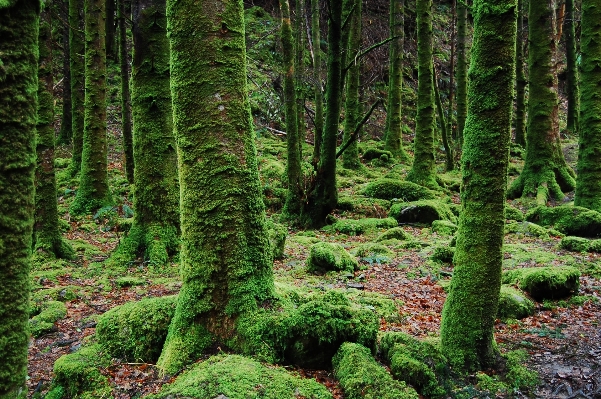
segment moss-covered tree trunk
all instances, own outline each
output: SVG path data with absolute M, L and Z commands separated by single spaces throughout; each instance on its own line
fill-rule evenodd
M 450 132 L 447 128 L 447 125 L 441 98 L 436 74 L 434 74 L 434 80 L 433 84 L 435 93 L 435 98 L 437 111 L 439 118 L 440 127 L 442 143 L 445 150 L 445 166 L 447 171 L 451 171 L 455 169 L 454 168 L 453 153 L 450 144 Z
M 126 178 L 131 185 L 134 181 L 134 167 L 135 163 L 133 151 L 132 123 L 131 108 L 131 100 L 129 76 L 129 66 L 127 49 L 126 34 L 127 33 L 125 7 L 124 0 L 117 0 L 117 11 L 119 39 L 119 55 L 121 86 L 121 102 L 122 130 L 125 164 Z
M 180 269 L 183 282 L 176 309 L 158 365 L 163 373 L 173 373 L 194 360 L 213 343 L 226 342 L 236 337 L 236 320 L 240 314 L 253 310 L 273 295 L 273 276 L 257 164 L 251 115 L 246 89 L 245 40 L 242 0 L 168 0 L 167 5 L 168 28 L 171 53 L 171 87 L 180 179 L 182 244 Z
M 536 196 L 538 204 L 544 205 L 549 198 L 564 199 L 564 192 L 572 191 L 575 187 L 574 174 L 566 163 L 561 149 L 559 131 L 559 112 L 557 92 L 557 54 L 555 6 L 555 0 L 548 1 L 530 1 L 528 21 L 529 29 L 529 74 L 528 127 L 525 165 L 521 174 L 512 184 L 508 192 L 510 199 L 522 196 Z
M 115 61 L 117 60 L 116 31 L 115 17 L 116 5 L 116 0 L 105 0 L 105 11 L 106 9 L 105 27 L 106 41 L 105 39 L 106 50 L 106 54 L 108 58 Z
M 579 134 L 579 102 L 580 98 L 578 73 L 576 35 L 575 11 L 574 0 L 565 0 L 565 14 L 563 23 L 565 32 L 566 58 L 566 64 L 567 76 L 566 83 L 567 105 L 567 134 Z
M 72 135 L 73 139 L 72 158 L 70 166 L 70 171 L 73 176 L 81 172 L 81 160 L 83 148 L 84 116 L 84 109 L 85 93 L 84 89 L 85 73 L 84 53 L 85 53 L 83 10 L 84 6 L 83 0 L 69 0 L 69 24 L 70 28 L 69 37 L 70 67 L 71 100 L 72 110 Z
M 581 46 L 582 61 L 581 72 L 581 95 L 580 112 L 581 116 L 579 137 L 578 172 L 575 200 L 575 205 L 601 211 L 601 165 L 600 161 L 601 147 L 601 11 L 601 0 L 582 0 L 582 23 Z
M 308 195 L 308 200 L 304 203 L 303 216 L 306 226 L 319 227 L 325 224 L 327 215 L 337 206 L 338 198 L 336 183 L 336 158 L 337 140 L 341 103 L 342 81 L 342 1 L 332 1 L 329 8 L 328 25 L 328 50 L 326 92 L 326 111 L 322 147 L 314 184 Z
M 34 244 L 36 253 L 43 252 L 53 257 L 66 258 L 71 258 L 74 254 L 73 250 L 68 243 L 63 240 L 59 231 L 58 221 L 57 189 L 56 184 L 54 162 L 55 141 L 54 122 L 54 109 L 52 53 L 53 40 L 51 30 L 50 9 L 46 8 L 40 21 L 39 38 L 38 102 L 36 133 L 37 131 L 36 144 L 37 161 L 35 177 L 35 209 Z
M 524 37 L 526 33 L 524 26 L 524 0 L 518 0 L 518 17 L 516 41 L 516 101 L 515 124 L 515 143 L 525 147 L 526 143 L 526 102 L 525 91 L 527 82 L 524 71 Z
M 6 0 L 0 2 L 0 57 L 2 64 L 0 71 L 0 131 L 2 135 L 0 141 L 0 338 L 0 399 L 26 398 L 27 355 L 29 339 L 28 325 L 29 309 L 29 258 L 31 253 L 34 205 L 34 172 L 36 160 L 35 145 L 35 132 L 37 103 L 38 37 L 39 10 L 40 4 L 38 0 Z
M 471 56 L 468 117 L 465 128 L 465 140 L 462 158 L 462 207 L 454 262 L 455 266 L 449 294 L 444 306 L 441 329 L 441 340 L 442 350 L 452 366 L 460 370 L 474 371 L 490 367 L 495 363 L 497 352 L 493 334 L 501 282 L 502 248 L 504 233 L 504 210 L 510 137 L 515 63 L 516 0 L 475 0 L 473 5 L 474 25 L 474 41 Z
M 455 65 L 456 39 L 456 25 L 457 21 L 456 0 L 452 0 L 451 11 L 452 15 L 451 22 L 450 57 L 449 64 L 449 83 L 448 106 L 447 130 L 450 140 L 456 138 L 455 133 L 454 123 L 456 119 L 454 114 L 455 90 L 455 71 L 454 73 Z
M 432 0 L 416 0 L 418 53 L 418 91 L 416 125 L 414 145 L 414 159 L 412 167 L 407 176 L 407 180 L 423 186 L 435 189 L 439 186 L 436 181 L 435 158 L 435 118 L 435 104 L 433 82 L 432 43 L 433 39 L 432 28 Z
M 93 211 L 113 203 L 108 183 L 107 160 L 106 104 L 106 74 L 105 31 L 105 0 L 85 0 L 85 91 L 84 114 L 84 131 L 82 155 L 82 162 L 79 185 L 75 199 L 70 208 L 71 213 L 78 215 Z
M 166 27 L 166 0 L 137 0 L 132 4 L 134 49 L 132 69 L 132 106 L 134 126 L 134 137 L 133 154 L 136 166 L 134 177 L 134 221 L 128 235 L 119 246 L 110 261 L 121 265 L 134 260 L 138 255 L 143 254 L 145 262 L 155 268 L 165 267 L 169 260 L 169 256 L 179 249 L 179 183 L 178 179 L 176 145 L 173 129 L 169 68 L 169 46 Z
M 58 137 L 58 142 L 61 144 L 69 144 L 72 140 L 72 111 L 71 94 L 70 71 L 70 46 L 69 42 L 70 28 L 68 22 L 68 0 L 59 0 L 56 8 L 61 18 L 63 57 L 63 64 L 62 71 L 63 75 L 62 86 L 63 90 L 62 101 L 62 113 L 60 129 Z
M 350 138 L 359 122 L 360 122 L 362 110 L 359 91 L 360 81 L 361 64 L 360 59 L 355 58 L 361 48 L 361 39 L 362 0 L 354 0 L 354 6 L 350 22 L 350 30 L 348 38 L 347 51 L 347 63 L 352 66 L 348 70 L 346 84 L 345 109 L 344 137 L 343 142 L 347 142 Z M 343 153 L 343 167 L 350 169 L 358 169 L 361 165 L 359 158 L 357 140 L 353 140 Z
M 467 116 L 467 98 L 468 82 L 467 78 L 468 68 L 467 48 L 468 32 L 468 10 L 465 1 L 461 0 L 457 2 L 457 62 L 456 71 L 457 91 L 456 96 L 457 118 L 457 141 L 460 149 L 463 142 L 463 132 Z
M 295 96 L 297 117 L 296 115 L 298 141 L 297 142 L 301 159 L 302 159 L 302 145 L 305 139 L 305 118 L 304 105 L 305 101 L 304 84 L 304 60 L 306 39 L 304 39 L 305 35 L 305 9 L 304 0 L 295 0 L 294 37 L 295 44 L 294 77 L 296 93 Z
M 285 117 L 286 121 L 287 158 L 286 171 L 288 183 L 288 189 L 283 213 L 288 217 L 292 219 L 300 216 L 302 205 L 303 192 L 301 184 L 301 156 L 299 138 L 299 125 L 297 122 L 298 114 L 297 109 L 295 79 L 295 53 L 288 0 L 279 0 L 282 17 L 281 34 L 281 38 L 283 50 L 284 84 Z
M 321 76 L 322 66 L 320 31 L 320 13 L 319 0 L 311 0 L 311 37 L 314 49 L 313 58 L 314 99 L 315 103 L 315 110 L 314 123 L 315 123 L 314 140 L 313 164 L 317 166 L 320 158 L 321 150 L 321 146 L 323 135 L 323 93 Z
M 387 111 L 385 137 L 385 145 L 384 149 L 391 152 L 395 158 L 404 163 L 408 162 L 409 158 L 403 146 L 402 139 L 402 98 L 403 72 L 404 38 L 404 0 L 390 0 L 390 13 L 389 18 L 390 36 L 394 38 L 390 44 L 389 55 L 389 81 L 387 97 Z

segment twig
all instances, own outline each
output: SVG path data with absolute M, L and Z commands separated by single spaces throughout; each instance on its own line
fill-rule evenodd
M 371 107 L 369 111 L 365 115 L 363 118 L 355 128 L 349 139 L 341 147 L 338 151 L 336 155 L 336 159 L 340 157 L 345 150 L 349 147 L 351 143 L 357 139 L 360 131 L 363 126 L 369 119 L 371 115 L 375 109 L 382 101 L 382 99 L 378 99 Z

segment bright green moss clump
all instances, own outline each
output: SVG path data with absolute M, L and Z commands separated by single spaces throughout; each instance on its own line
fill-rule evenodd
M 544 226 L 554 226 L 555 229 L 567 235 L 572 235 L 582 237 L 597 237 L 601 236 L 601 213 L 581 207 L 565 205 L 564 206 L 552 207 L 540 206 L 530 211 L 526 214 L 526 220 Z
M 444 235 L 449 236 L 455 234 L 458 228 L 456 224 L 451 222 L 447 220 L 434 220 L 431 227 L 432 231 L 437 233 L 440 235 Z
M 268 232 L 269 241 L 272 252 L 273 259 L 280 259 L 284 257 L 284 252 L 286 239 L 288 231 L 285 226 L 274 222 L 270 219 L 266 219 L 266 227 Z
M 54 364 L 54 372 L 55 376 L 54 383 L 55 387 L 52 391 L 56 392 L 62 390 L 66 395 L 66 397 L 76 397 L 84 399 L 91 399 L 112 396 L 112 390 L 109 385 L 108 378 L 102 375 L 99 370 L 99 367 L 109 367 L 110 360 L 99 344 L 95 344 L 90 346 L 84 346 L 76 352 L 66 355 L 61 356 Z
M 312 246 L 309 257 L 307 259 L 307 270 L 312 273 L 322 273 L 328 271 L 345 271 L 352 272 L 358 268 L 358 263 L 340 244 L 320 242 Z
M 397 226 L 398 224 L 396 220 L 392 218 L 386 218 L 382 219 L 376 218 L 365 218 L 356 220 L 350 219 L 338 220 L 331 226 L 335 231 L 343 234 L 352 235 L 360 235 L 369 230 L 380 228 L 388 228 Z
M 110 356 L 136 362 L 155 362 L 159 356 L 168 331 L 169 324 L 175 311 L 177 296 L 167 296 L 161 297 L 144 299 L 137 302 L 130 302 L 112 309 L 105 313 L 99 318 L 96 331 L 97 336 L 100 343 Z
M 569 236 L 563 238 L 560 243 L 560 247 L 567 250 L 578 252 L 592 252 L 601 253 L 601 239 L 596 239 L 592 240 L 580 237 Z
M 524 215 L 521 210 L 518 209 L 508 205 L 506 205 L 505 208 L 505 218 L 508 220 L 523 221 L 524 219 Z
M 401 381 L 393 380 L 391 376 L 373 357 L 369 349 L 361 345 L 352 343 L 344 343 L 340 348 L 333 359 L 334 372 L 335 376 L 339 381 L 344 391 L 346 399 L 417 399 L 418 396 L 414 389 L 407 387 L 405 383 Z
M 497 313 L 497 317 L 504 319 L 520 319 L 532 315 L 534 312 L 534 303 L 520 292 L 516 289 L 508 285 L 501 285 L 499 304 Z
M 403 240 L 412 240 L 413 236 L 400 227 L 393 227 L 380 235 L 376 240 L 376 242 L 379 242 L 392 239 Z
M 395 218 L 400 223 L 411 223 L 430 224 L 435 220 L 447 220 L 455 223 L 457 219 L 451 211 L 449 206 L 443 202 L 432 200 L 422 200 L 419 201 L 395 204 L 391 208 L 389 212 L 389 216 Z
M 32 309 L 32 313 L 36 315 L 29 320 L 30 333 L 35 337 L 39 337 L 45 333 L 55 330 L 56 331 L 54 324 L 57 321 L 65 317 L 67 313 L 67 309 L 63 302 L 55 301 L 49 301 L 44 303 L 38 308 Z
M 390 200 L 396 198 L 407 202 L 421 200 L 431 200 L 436 198 L 435 192 L 412 182 L 386 178 L 382 179 L 376 180 L 368 184 L 364 191 L 364 195 L 369 197 Z
M 517 284 L 521 290 L 528 292 L 532 298 L 539 301 L 543 299 L 560 299 L 578 293 L 580 272 L 575 267 L 535 267 L 531 268 L 526 268 L 510 270 L 504 272 L 502 278 L 503 284 Z
M 174 383 L 163 386 L 159 394 L 148 396 L 153 399 L 166 398 L 172 399 L 195 398 L 201 399 L 214 398 L 245 399 L 250 398 L 275 399 L 296 399 L 301 397 L 308 399 L 331 399 L 331 395 L 324 386 L 312 379 L 304 379 L 291 373 L 280 367 L 267 367 L 254 360 L 236 355 L 218 355 L 210 358 L 198 364 L 178 377 Z
M 434 247 L 434 249 L 430 257 L 430 259 L 436 262 L 447 263 L 452 263 L 455 251 L 455 248 L 448 246 L 439 245 Z
M 537 224 L 525 221 L 519 222 L 513 221 L 504 225 L 504 234 L 515 234 L 524 236 L 532 236 L 540 238 L 549 238 L 549 231 L 545 228 Z

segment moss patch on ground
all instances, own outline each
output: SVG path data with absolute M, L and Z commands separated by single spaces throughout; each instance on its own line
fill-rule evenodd
M 601 213 L 581 207 L 565 205 L 564 206 L 550 207 L 540 206 L 529 211 L 526 215 L 526 220 L 544 226 L 552 226 L 557 230 L 564 234 L 582 237 L 601 237 Z
M 352 272 L 358 269 L 359 266 L 357 260 L 350 255 L 341 244 L 321 242 L 312 246 L 309 256 L 306 263 L 307 269 L 310 273 L 323 273 L 329 271 L 343 271 Z
M 379 179 L 369 183 L 364 190 L 363 194 L 369 197 L 387 200 L 399 199 L 405 202 L 409 202 L 421 200 L 432 200 L 437 198 L 436 192 L 414 183 L 406 181 L 393 179 L 388 179 Z
M 574 267 L 539 267 L 508 270 L 503 273 L 502 279 L 502 283 L 507 284 L 515 284 L 522 290 L 529 293 L 531 297 L 538 301 L 545 299 L 560 299 L 578 293 L 580 272 Z

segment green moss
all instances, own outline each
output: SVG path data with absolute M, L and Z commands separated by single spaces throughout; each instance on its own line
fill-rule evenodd
M 507 285 L 501 285 L 497 317 L 504 319 L 520 319 L 532 315 L 534 312 L 534 303 L 515 288 Z
M 514 234 L 537 237 L 540 238 L 549 238 L 549 231 L 545 228 L 533 223 L 525 221 L 521 222 L 512 222 L 504 225 L 504 234 Z
M 175 307 L 177 300 L 176 296 L 161 297 L 144 299 L 137 302 L 130 302 L 114 308 L 100 316 L 97 326 L 96 334 L 103 349 L 112 357 L 120 358 L 127 361 L 144 362 L 155 362 L 159 356 L 167 334 L 169 324 L 175 312 Z
M 382 228 L 388 228 L 397 226 L 398 224 L 396 220 L 392 218 L 364 218 L 359 220 L 348 219 L 338 220 L 332 225 L 332 229 L 340 233 L 350 235 L 360 235 L 370 230 Z
M 364 161 L 370 161 L 376 159 L 380 159 L 383 154 L 389 158 L 394 158 L 392 152 L 375 148 L 368 148 L 363 151 L 362 157 Z
M 123 277 L 118 277 L 115 281 L 115 285 L 118 287 L 129 287 L 143 285 L 147 283 L 146 279 L 138 277 L 132 276 L 121 276 Z
M 312 273 L 322 273 L 328 271 L 345 271 L 352 272 L 358 268 L 358 263 L 340 244 L 320 242 L 312 246 L 309 257 L 307 259 L 307 270 Z
M 384 245 L 380 243 L 366 243 L 361 245 L 354 250 L 354 255 L 360 258 L 362 261 L 370 263 L 387 263 L 391 261 L 395 256 L 394 252 L 389 249 Z
M 568 236 L 563 238 L 560 242 L 560 248 L 576 252 L 587 252 L 591 245 L 591 240 L 585 238 L 572 236 Z
M 444 236 L 452 236 L 457 231 L 458 227 L 457 225 L 447 220 L 435 220 L 432 222 L 431 229 L 432 231 Z
M 390 201 L 365 197 L 356 195 L 350 196 L 345 196 L 341 195 L 338 202 L 337 209 L 342 210 L 351 211 L 366 217 L 381 217 L 390 206 Z
M 284 256 L 284 251 L 288 232 L 286 227 L 281 224 L 273 222 L 271 219 L 267 219 L 266 223 L 266 227 L 268 231 L 269 240 L 272 251 L 272 255 L 273 259 L 282 259 Z
M 411 388 L 406 386 L 405 382 L 393 380 L 391 376 L 372 356 L 369 349 L 358 344 L 348 343 L 344 343 L 340 348 L 333 359 L 334 373 L 344 391 L 346 399 L 417 399 L 419 395 Z
M 93 398 L 108 397 L 112 396 L 112 390 L 109 384 L 108 378 L 100 373 L 99 368 L 109 366 L 110 360 L 99 344 L 81 347 L 77 352 L 61 356 L 54 364 L 53 370 L 55 375 L 53 385 L 62 387 L 67 397 Z
M 576 268 L 567 266 L 568 267 L 539 267 L 508 270 L 503 273 L 502 282 L 505 284 L 517 284 L 521 290 L 528 292 L 532 298 L 537 300 L 548 299 L 558 299 L 578 293 L 580 272 Z
M 387 240 L 393 239 L 400 240 L 412 240 L 413 236 L 409 233 L 405 231 L 402 227 L 394 227 L 379 235 L 375 242 L 381 242 Z
M 506 205 L 504 209 L 505 209 L 505 218 L 508 220 L 514 220 L 519 222 L 524 220 L 524 215 L 521 210 L 518 209 L 508 205 Z
M 436 262 L 448 263 L 452 263 L 455 252 L 455 248 L 448 246 L 442 246 L 439 245 L 435 246 L 431 255 L 430 259 Z
M 407 181 L 391 179 L 380 179 L 372 182 L 367 185 L 363 192 L 363 194 L 369 197 L 383 199 L 387 200 L 398 199 L 406 202 L 422 200 L 431 200 L 436 198 L 436 194 L 435 192 L 417 184 Z
M 83 296 L 84 289 L 82 287 L 74 286 L 65 286 L 61 287 L 57 287 L 39 290 L 33 293 L 31 298 L 32 302 L 39 305 L 48 300 L 65 302 L 66 301 L 70 301 Z
M 267 367 L 254 360 L 236 355 L 218 355 L 210 358 L 196 365 L 178 377 L 173 383 L 164 385 L 159 393 L 148 397 L 153 399 L 166 398 L 196 398 L 200 399 L 226 397 L 232 399 L 260 398 L 271 399 L 293 399 L 301 397 L 309 399 L 328 399 L 332 397 L 325 387 L 312 379 L 304 379 L 279 367 Z
M 518 350 L 514 351 L 511 351 L 503 355 L 507 361 L 506 366 L 507 370 L 506 379 L 508 385 L 515 390 L 516 389 L 524 391 L 530 389 L 532 389 L 537 386 L 540 380 L 536 371 L 527 369 L 524 365 L 525 362 L 528 358 L 528 353 L 524 350 Z
M 400 223 L 411 223 L 430 224 L 435 220 L 447 220 L 452 222 L 456 222 L 456 217 L 451 211 L 448 205 L 442 202 L 433 200 L 422 200 L 413 202 L 394 204 L 389 211 L 389 216 L 395 218 Z
M 398 322 L 400 318 L 398 306 L 402 304 L 400 301 L 392 299 L 385 295 L 373 292 L 361 291 L 352 289 L 343 293 L 352 303 L 361 305 L 361 306 L 374 312 L 378 317 L 390 322 Z
M 564 206 L 550 207 L 540 206 L 529 211 L 526 215 L 526 220 L 535 223 L 545 226 L 552 226 L 556 229 L 565 234 L 583 237 L 597 237 L 601 236 L 601 213 L 581 207 L 565 205 Z
M 56 301 L 46 301 L 38 309 L 34 308 L 32 313 L 38 313 L 29 320 L 29 326 L 30 332 L 34 337 L 38 337 L 48 332 L 56 331 L 54 324 L 57 321 L 63 318 L 67 315 L 67 309 L 63 302 Z

